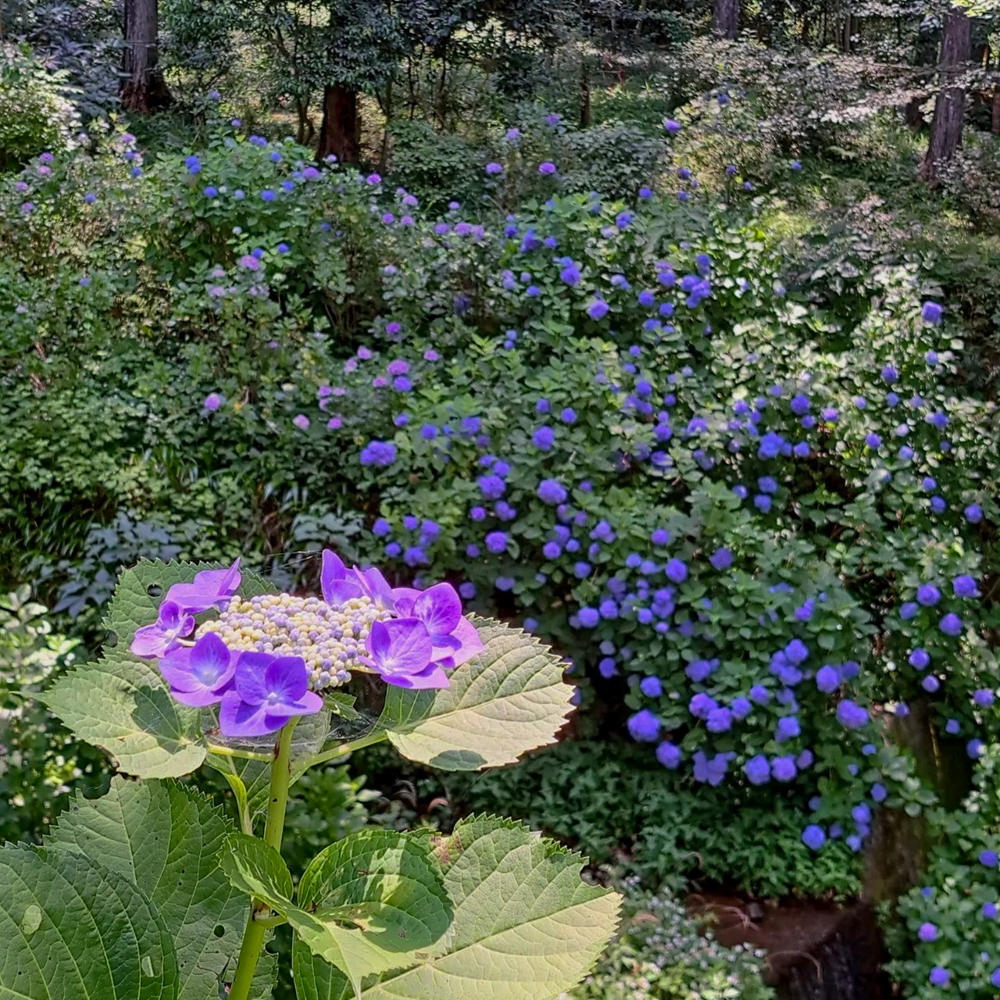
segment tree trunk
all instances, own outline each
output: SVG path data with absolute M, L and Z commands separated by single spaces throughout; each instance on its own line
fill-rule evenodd
M 714 0 L 713 21 L 713 31 L 718 37 L 731 40 L 737 37 L 739 29 L 739 0 Z
M 440 130 L 445 130 L 447 126 L 448 95 L 447 90 L 448 54 L 447 41 L 442 47 L 441 62 L 441 69 L 437 85 L 436 103 L 436 113 Z
M 297 128 L 297 136 L 296 140 L 299 145 L 309 145 L 313 141 L 315 134 L 315 126 L 313 120 L 308 111 L 308 103 L 304 101 L 300 98 L 296 98 Z
M 592 111 L 590 69 L 588 60 L 585 55 L 581 61 L 580 82 L 580 128 L 589 128 L 592 123 Z
M 960 144 L 966 93 L 961 79 L 971 54 L 971 23 L 964 10 L 958 7 L 951 7 L 945 15 L 940 62 L 940 89 L 936 100 L 928 151 L 919 171 L 919 177 L 933 187 L 939 182 L 940 167 L 951 160 Z
M 317 153 L 317 159 L 322 160 L 331 155 L 335 156 L 341 163 L 356 163 L 359 158 L 359 141 L 358 92 L 348 87 L 337 85 L 326 87 L 324 93 L 323 116 Z
M 157 43 L 158 39 L 158 11 L 157 0 L 124 0 L 124 28 L 125 42 L 119 95 L 123 108 L 131 112 L 148 113 L 168 107 L 172 99 L 158 65 Z
M 994 89 L 992 101 L 991 122 L 991 132 L 995 135 L 1000 136 L 1000 85 L 996 85 Z

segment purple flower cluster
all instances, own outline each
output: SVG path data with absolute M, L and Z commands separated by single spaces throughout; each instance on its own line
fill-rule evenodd
M 463 616 L 459 594 L 446 582 L 424 589 L 392 588 L 377 568 L 349 570 L 332 551 L 323 552 L 321 580 L 323 600 L 278 594 L 241 599 L 235 595 L 241 583 L 238 559 L 230 568 L 199 572 L 191 582 L 172 585 L 161 603 L 156 623 L 138 629 L 130 647 L 136 656 L 156 659 L 173 697 L 184 705 L 202 707 L 219 704 L 219 732 L 228 737 L 260 736 L 278 730 L 293 716 L 317 713 L 324 703 L 316 690 L 349 680 L 349 669 L 367 669 L 380 675 L 386 682 L 405 688 L 428 689 L 447 687 L 449 671 L 467 662 L 484 648 L 475 627 Z M 211 611 L 215 616 L 196 625 L 197 617 Z

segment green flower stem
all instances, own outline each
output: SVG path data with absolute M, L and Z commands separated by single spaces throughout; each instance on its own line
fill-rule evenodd
M 309 767 L 345 756 L 359 749 L 382 742 L 389 736 L 385 730 L 378 730 L 355 740 L 341 744 L 310 759 Z
M 237 758 L 267 762 L 273 760 L 273 753 L 269 754 L 250 751 L 245 751 L 229 747 L 209 743 L 207 747 L 209 753 L 231 758 Z
M 264 836 L 264 842 L 280 853 L 287 804 L 291 770 L 291 748 L 293 732 L 298 719 L 293 717 L 281 730 L 276 744 L 271 767 L 269 797 Z M 229 1000 L 248 1000 L 253 979 L 263 946 L 268 924 L 267 918 L 260 919 L 258 915 L 266 912 L 269 908 L 265 902 L 254 899 L 247 923 L 238 959 L 236 973 L 229 995 Z

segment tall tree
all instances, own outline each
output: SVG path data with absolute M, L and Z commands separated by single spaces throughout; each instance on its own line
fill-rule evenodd
M 971 55 L 971 26 L 969 17 L 963 8 L 952 5 L 945 14 L 942 36 L 940 64 L 940 87 L 936 100 L 928 150 L 920 169 L 920 178 L 932 185 L 939 183 L 941 167 L 951 160 L 960 145 L 966 97 L 964 77 Z
M 119 94 L 122 106 L 129 111 L 147 113 L 164 108 L 171 103 L 171 97 L 158 64 L 158 0 L 124 0 L 124 29 L 125 41 Z
M 714 0 L 713 15 L 713 31 L 718 37 L 726 39 L 735 39 L 739 31 L 739 21 L 740 7 L 739 0 Z
M 318 159 L 333 155 L 343 162 L 356 162 L 358 158 L 360 121 L 358 100 L 361 93 L 378 93 L 393 77 L 398 61 L 405 51 L 405 40 L 400 19 L 394 12 L 392 3 L 381 0 L 327 0 L 328 19 L 322 33 L 323 60 L 322 69 L 324 91 L 323 116 L 317 151 Z

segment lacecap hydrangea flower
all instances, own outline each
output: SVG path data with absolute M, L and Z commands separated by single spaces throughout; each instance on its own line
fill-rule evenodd
M 440 583 L 423 590 L 391 587 L 377 568 L 350 569 L 330 550 L 323 552 L 321 576 L 322 597 L 301 597 L 283 593 L 241 597 L 236 594 L 241 582 L 238 559 L 227 569 L 202 571 L 191 582 L 174 584 L 163 597 L 156 622 L 137 630 L 130 649 L 139 657 L 156 660 L 173 697 L 182 704 L 199 707 L 219 705 L 219 729 L 225 737 L 262 736 L 280 729 L 291 717 L 319 712 L 323 704 L 319 691 L 348 682 L 353 670 L 373 672 L 392 685 L 413 689 L 447 688 L 449 671 L 467 662 L 485 648 L 475 628 L 463 615 L 459 595 L 450 584 Z

